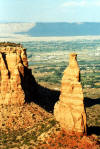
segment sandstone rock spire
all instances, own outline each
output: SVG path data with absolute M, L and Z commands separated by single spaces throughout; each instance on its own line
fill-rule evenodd
M 22 88 L 21 76 L 25 77 L 24 76 L 24 68 L 27 67 L 28 67 L 27 55 L 26 54 L 26 49 L 25 49 L 21 46 L 19 46 L 15 44 L 12 45 L 14 46 L 5 45 L 7 46 L 1 46 L 0 49 L 0 104 L 7 104 L 5 105 L 14 104 L 23 104 L 25 100 L 25 94 Z
M 84 100 L 82 88 L 80 81 L 80 70 L 77 61 L 77 54 L 73 53 L 71 55 L 70 53 L 69 65 L 66 70 L 65 68 L 64 74 L 62 80 L 61 90 L 60 99 L 55 105 L 54 108 L 54 113 L 56 120 L 60 122 L 60 124 L 65 130 L 69 132 L 73 132 L 86 133 L 86 114 L 85 112 L 83 100 Z

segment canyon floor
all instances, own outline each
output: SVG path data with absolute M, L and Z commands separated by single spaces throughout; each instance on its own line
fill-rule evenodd
M 0 148 L 3 149 L 99 149 L 100 147 L 100 99 L 99 92 L 100 94 L 100 90 L 99 88 L 97 89 L 84 89 L 84 95 L 85 99 L 84 101 L 86 109 L 87 119 L 87 127 L 88 125 L 87 131 L 87 135 L 81 136 L 77 134 L 69 134 L 62 130 L 59 124 L 55 119 L 52 112 L 48 112 L 44 109 L 38 105 L 32 102 L 33 103 L 27 103 L 22 106 L 5 106 L 1 105 L 0 108 L 1 129 L 0 134 Z M 55 86 L 51 84 L 47 85 L 45 82 L 44 86 L 50 89 L 54 89 L 54 88 L 59 90 L 59 86 Z M 43 85 L 43 83 L 40 84 Z

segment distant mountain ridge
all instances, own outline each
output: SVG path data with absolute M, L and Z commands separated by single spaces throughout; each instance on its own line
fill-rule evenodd
M 76 23 L 59 22 L 51 23 L 53 22 L 49 23 L 43 23 L 39 22 L 41 23 L 10 23 L 6 24 L 6 23 L 4 24 L 0 23 L 0 29 L 1 27 L 0 31 L 1 30 L 0 32 L 6 31 L 10 31 L 10 34 L 12 30 L 14 34 L 15 33 L 20 34 L 25 35 L 23 34 L 28 35 L 34 37 L 51 36 L 85 36 L 92 35 L 90 36 L 95 35 L 100 35 L 100 22 L 96 23 L 97 22 L 92 22 Z M 2 28 L 3 26 L 3 30 Z M 19 28 L 16 28 L 17 27 Z
M 70 23 L 63 22 L 59 23 L 36 23 L 35 26 L 28 31 L 27 32 L 23 32 L 23 33 L 33 36 L 80 36 L 95 35 L 100 35 L 100 23 L 94 23 L 90 22 L 89 24 L 89 22 L 83 23 Z

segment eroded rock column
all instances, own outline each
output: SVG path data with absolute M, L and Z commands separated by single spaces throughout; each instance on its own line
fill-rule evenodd
M 77 54 L 73 53 L 71 54 L 70 55 L 69 65 L 66 70 L 65 68 L 64 74 L 62 80 L 61 90 L 60 99 L 55 105 L 54 108 L 54 113 L 56 120 L 60 122 L 61 127 L 65 129 L 66 131 L 71 132 L 86 133 L 86 114 L 85 112 L 83 100 L 84 100 L 82 88 L 82 86 L 79 79 L 80 70 L 77 61 Z
M 18 46 L 13 47 L 8 46 L 4 47 L 0 47 L 0 104 L 7 104 L 5 105 L 14 104 L 20 104 L 20 105 L 24 103 L 25 101 L 25 95 L 24 91 L 22 87 L 22 80 L 21 82 L 22 76 L 24 79 L 24 70 L 26 66 L 28 70 L 28 64 L 26 52 L 26 49 L 22 48 L 21 46 L 17 47 Z

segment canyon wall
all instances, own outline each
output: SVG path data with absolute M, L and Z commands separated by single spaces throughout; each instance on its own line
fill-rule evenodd
M 16 44 L 12 46 L 5 45 L 0 46 L 0 104 L 8 104 L 6 105 L 13 104 L 23 104 L 25 101 L 25 94 L 23 89 L 22 88 L 22 77 L 24 77 L 24 71 L 25 67 L 28 67 L 27 55 L 26 54 L 26 49 L 25 49 L 20 45 L 16 45 Z

